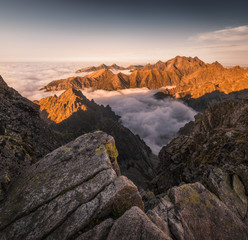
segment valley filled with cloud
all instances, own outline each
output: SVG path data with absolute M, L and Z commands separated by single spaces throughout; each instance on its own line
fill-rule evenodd
M 110 105 L 113 111 L 120 116 L 122 123 L 134 133 L 139 135 L 151 148 L 154 153 L 157 155 L 162 146 L 166 145 L 171 139 L 175 137 L 179 129 L 188 122 L 194 119 L 196 112 L 182 103 L 171 99 L 161 100 L 156 100 L 153 96 L 158 90 L 150 90 L 146 88 L 139 89 L 130 89 L 117 91 L 91 90 L 93 89 L 82 90 L 83 94 L 89 99 L 94 99 L 97 104 Z M 75 71 L 83 65 L 79 63 L 4 63 L 0 63 L 0 69 L 2 76 L 9 85 L 17 90 L 24 96 L 32 100 L 38 100 L 42 98 L 56 94 L 59 95 L 64 91 L 54 92 L 45 92 L 38 90 L 43 86 L 53 80 L 69 77 L 73 75 L 78 75 L 82 76 L 88 73 L 75 74 Z

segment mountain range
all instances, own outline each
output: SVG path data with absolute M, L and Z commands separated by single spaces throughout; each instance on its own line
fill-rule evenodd
M 239 67 L 225 68 L 219 63 L 215 62 L 211 64 L 207 64 L 196 57 L 180 57 L 178 56 L 166 62 L 160 61 L 153 65 L 149 64 L 134 71 L 129 76 L 122 73 L 115 74 L 106 68 L 94 72 L 83 77 L 71 77 L 67 79 L 56 80 L 51 82 L 42 88 L 43 90 L 48 91 L 64 90 L 71 87 L 79 89 L 90 88 L 108 90 L 114 90 L 145 87 L 151 89 L 158 89 L 168 87 L 172 88 L 161 90 L 165 93 L 180 98 L 188 96 L 192 98 L 198 98 L 206 94 L 217 90 L 226 94 L 235 91 L 239 91 L 248 88 L 248 70 Z
M 135 70 L 144 67 L 141 65 L 131 65 L 127 67 L 123 67 L 116 65 L 118 64 L 113 64 L 110 66 L 103 64 L 102 64 L 98 66 L 97 67 L 93 66 L 85 68 L 80 69 L 76 71 L 76 73 L 87 72 L 92 72 L 104 69 L 113 70 L 128 70 L 133 71 Z
M 248 151 L 247 140 L 248 125 L 247 121 L 248 105 L 247 100 L 233 99 L 208 106 L 203 113 L 196 114 L 195 121 L 186 124 L 180 131 L 180 135 L 160 150 L 158 164 L 153 165 L 151 151 L 140 138 L 121 125 L 119 118 L 109 107 L 100 106 L 86 98 L 80 91 L 70 88 L 59 97 L 55 96 L 43 99 L 34 103 L 24 98 L 16 91 L 8 86 L 0 76 L 0 222 L 0 238 L 5 240 L 50 239 L 80 240 L 84 239 L 107 240 L 125 239 L 164 240 L 219 240 L 248 239 Z

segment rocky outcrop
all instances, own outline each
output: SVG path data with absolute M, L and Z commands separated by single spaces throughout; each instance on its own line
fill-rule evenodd
M 7 189 L 7 185 L 16 177 L 21 173 L 23 168 L 34 163 L 46 154 L 64 143 L 60 136 L 54 133 L 42 119 L 40 118 L 38 106 L 22 96 L 16 91 L 8 86 L 0 75 L 0 202 Z
M 224 239 L 248 239 L 248 226 L 239 218 L 235 209 L 230 207 L 228 201 L 225 205 L 224 200 L 230 199 L 230 189 L 224 187 L 225 183 L 216 179 L 222 175 L 217 172 L 212 182 L 215 186 L 219 185 L 223 191 L 219 198 L 208 190 L 200 183 L 189 184 L 173 187 L 162 197 L 157 198 L 157 204 L 145 214 L 143 202 L 137 188 L 129 179 L 120 175 L 116 155 L 115 140 L 110 136 L 100 131 L 86 134 L 48 154 L 38 162 L 25 170 L 19 178 L 14 181 L 6 199 L 0 203 L 0 239 L 74 239 L 79 240 L 88 239 L 101 240 L 130 239 L 135 240 L 142 239 L 146 240 L 155 239 L 161 240 Z M 239 206 L 239 211 L 244 213 L 245 196 L 246 186 L 235 176 L 232 184 L 235 193 L 239 196 Z
M 247 122 L 248 105 L 247 101 L 232 101 L 209 106 L 203 114 L 196 115 L 195 122 L 187 125 L 185 130 L 181 130 L 182 135 L 171 141 L 167 146 L 163 147 L 159 154 L 160 163 L 157 170 L 157 176 L 153 181 L 157 193 L 163 193 L 171 187 L 184 183 L 189 183 L 200 182 L 210 191 L 218 197 L 235 218 L 235 222 L 239 222 L 238 226 L 247 226 L 248 222 L 248 196 L 247 179 L 246 175 L 248 171 L 247 144 L 247 131 L 248 127 Z M 236 237 L 230 233 L 225 232 L 229 237 L 220 236 L 215 238 L 211 235 L 211 239 L 246 239 L 247 235 Z M 244 235 L 244 230 L 239 231 Z M 223 215 L 220 219 L 226 219 Z M 237 226 L 232 224 L 233 227 Z
M 129 210 L 120 218 L 114 223 L 109 234 L 107 239 L 111 240 L 118 239 L 123 240 L 127 239 L 134 240 L 143 239 L 166 240 L 170 240 L 171 238 L 165 233 L 156 226 L 139 208 L 135 207 L 134 207 Z
M 54 96 L 44 98 L 38 101 L 33 101 L 39 105 L 42 116 L 44 120 L 50 120 L 50 124 L 52 122 L 59 123 L 68 118 L 74 113 L 79 111 L 83 113 L 84 111 L 85 118 L 91 119 L 96 118 L 100 119 L 106 117 L 116 120 L 120 119 L 109 107 L 105 107 L 97 105 L 93 100 L 91 101 L 84 96 L 81 91 L 71 88 L 70 88 L 58 97 L 56 95 Z M 94 123 L 91 124 L 94 125 Z
M 153 155 L 149 147 L 138 136 L 133 134 L 130 130 L 126 128 L 118 121 L 119 117 L 113 112 L 109 106 L 106 107 L 97 105 L 94 101 L 90 101 L 83 95 L 81 91 L 74 89 L 69 89 L 58 97 L 55 96 L 42 99 L 35 102 L 40 105 L 41 113 L 44 119 L 57 123 L 58 124 L 51 124 L 52 128 L 63 135 L 67 140 L 71 140 L 83 133 L 85 133 L 99 129 L 109 134 L 115 138 L 117 148 L 119 152 L 118 161 L 122 174 L 128 177 L 136 184 L 146 189 L 154 176 L 154 168 L 153 163 L 157 161 L 157 157 Z
M 148 217 L 165 233 L 173 239 L 187 240 L 208 239 L 214 240 L 223 239 L 247 239 L 248 235 L 248 227 L 237 217 L 235 213 L 231 211 L 229 207 L 226 206 L 224 202 L 220 201 L 219 198 L 209 191 L 201 184 L 197 182 L 193 184 L 186 184 L 170 189 L 165 197 L 161 199 L 159 204 L 153 209 L 147 212 Z
M 183 98 L 187 96 L 191 98 L 198 98 L 206 94 L 217 90 L 227 94 L 234 91 L 240 91 L 248 88 L 248 70 L 239 67 L 229 68 L 225 68 L 217 62 L 210 64 L 206 64 L 198 58 L 184 57 L 178 56 L 166 62 L 160 61 L 153 65 L 149 64 L 134 71 L 129 76 L 121 73 L 113 74 L 109 69 L 105 67 L 95 72 L 84 77 L 75 77 L 54 81 L 45 86 L 43 89 L 47 91 L 62 90 L 72 87 L 77 88 L 89 88 L 109 90 L 116 90 L 121 89 L 146 87 L 150 89 L 157 89 L 168 86 L 174 86 L 174 88 L 163 90 L 167 94 L 169 94 L 178 98 Z
M 119 174 L 116 158 L 112 153 L 116 151 L 113 138 L 102 132 L 96 132 L 79 137 L 75 141 L 57 149 L 47 155 L 37 163 L 26 169 L 26 172 L 22 174 L 18 180 L 14 182 L 6 200 L 0 206 L 0 239 L 86 239 L 82 237 L 94 233 L 98 234 L 99 238 L 106 235 L 114 220 L 122 216 L 124 212 L 134 206 L 136 206 L 143 210 L 144 206 L 140 195 L 135 185 L 129 180 Z
M 159 154 L 160 163 L 158 175 L 161 173 L 164 177 L 161 178 L 157 176 L 157 182 L 160 187 L 165 183 L 164 187 L 161 188 L 165 190 L 172 186 L 180 183 L 180 181 L 191 182 L 197 181 L 204 178 L 204 173 L 211 171 L 211 166 L 221 168 L 232 172 L 236 172 L 235 168 L 242 165 L 247 166 L 248 161 L 246 152 L 247 152 L 246 136 L 247 126 L 247 115 L 248 103 L 243 101 L 239 102 L 232 102 L 220 103 L 216 105 L 212 105 L 202 114 L 196 115 L 194 124 L 186 125 L 187 130 L 185 131 L 181 128 L 181 132 L 185 134 L 173 139 L 167 146 L 163 147 Z

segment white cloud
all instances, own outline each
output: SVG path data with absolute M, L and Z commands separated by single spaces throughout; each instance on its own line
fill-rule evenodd
M 122 123 L 134 133 L 139 135 L 153 151 L 156 155 L 161 150 L 162 146 L 166 145 L 169 141 L 175 137 L 179 129 L 188 122 L 193 119 L 196 112 L 178 101 L 167 99 L 163 101 L 156 100 L 153 96 L 158 90 L 150 90 L 146 88 L 142 88 L 140 89 L 129 89 L 118 91 L 110 91 L 98 90 L 94 91 L 88 90 L 82 90 L 83 94 L 90 99 L 94 99 L 97 104 L 110 105 L 113 111 L 120 115 Z
M 198 35 L 194 38 L 190 38 L 192 39 L 190 40 L 195 39 L 200 42 L 212 41 L 221 42 L 234 42 L 247 41 L 248 39 L 248 25 L 243 25 L 245 26 L 241 26 L 232 28 L 227 28 L 211 32 L 203 33 L 202 33 Z

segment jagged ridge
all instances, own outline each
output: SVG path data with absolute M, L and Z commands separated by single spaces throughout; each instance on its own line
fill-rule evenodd
M 216 62 L 210 64 L 206 64 L 198 58 L 182 57 L 178 56 L 166 62 L 160 61 L 153 65 L 149 64 L 135 71 L 129 75 L 121 74 L 123 73 L 114 74 L 106 68 L 102 69 L 84 77 L 75 77 L 54 81 L 45 86 L 43 89 L 47 91 L 62 90 L 72 87 L 79 88 L 89 88 L 111 90 L 146 87 L 150 89 L 157 89 L 168 86 L 175 86 L 175 88 L 165 90 L 165 92 L 177 97 L 184 97 L 188 95 L 194 98 L 197 98 L 207 93 L 217 90 L 227 93 L 234 91 L 239 91 L 248 88 L 248 70 L 242 69 L 240 67 L 228 68 L 224 68 L 220 63 Z

